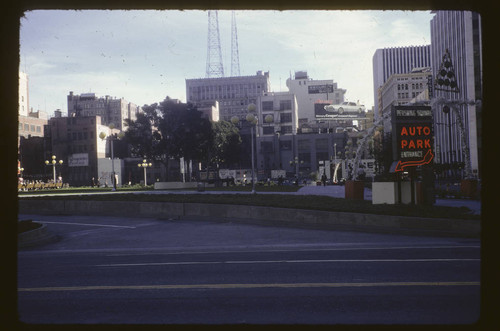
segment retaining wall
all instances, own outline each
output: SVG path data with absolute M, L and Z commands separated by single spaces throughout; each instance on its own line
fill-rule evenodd
M 19 199 L 19 213 L 24 214 L 102 215 L 109 216 L 170 218 L 201 218 L 211 217 L 229 219 L 234 222 L 255 223 L 276 226 L 288 226 L 340 230 L 378 232 L 417 235 L 475 237 L 480 237 L 480 220 L 438 219 L 339 212 L 321 211 L 268 207 L 218 204 L 156 202 L 106 201 L 64 200 L 27 200 Z

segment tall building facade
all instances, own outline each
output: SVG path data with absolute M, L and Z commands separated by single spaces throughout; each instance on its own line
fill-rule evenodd
M 377 49 L 373 56 L 373 79 L 374 101 L 374 116 L 376 121 L 382 115 L 380 106 L 381 100 L 380 89 L 392 74 L 403 74 L 411 72 L 414 68 L 431 67 L 431 58 L 430 53 L 431 45 L 420 46 L 401 47 Z
M 309 78 L 306 71 L 297 71 L 292 79 L 291 77 L 287 79 L 286 84 L 290 92 L 296 95 L 298 106 L 298 114 L 299 122 L 304 123 L 313 123 L 316 121 L 314 104 L 319 100 L 327 100 L 332 101 L 333 104 L 339 104 L 344 102 L 345 89 L 338 88 L 337 83 L 334 83 L 333 80 L 313 80 Z
M 296 135 L 298 126 L 297 107 L 297 101 L 295 95 L 290 92 L 267 92 L 257 98 L 256 108 L 258 119 L 257 132 L 257 163 L 260 169 L 283 169 L 284 165 L 291 159 L 292 152 L 292 135 Z
M 449 100 L 468 101 L 482 100 L 482 71 L 481 18 L 478 13 L 467 11 L 436 11 L 431 21 L 431 56 L 433 72 L 433 77 L 437 76 L 443 59 L 443 55 L 448 51 L 453 66 L 458 87 L 458 93 L 439 90 L 434 90 L 433 97 Z M 452 164 L 465 161 L 464 150 L 458 125 L 456 115 L 453 111 L 445 113 L 440 105 L 439 109 L 434 109 L 436 162 Z M 461 105 L 460 109 L 465 127 L 466 140 L 470 151 L 471 168 L 474 174 L 479 174 L 481 149 L 480 141 L 481 133 L 481 108 L 477 105 Z
M 388 133 L 392 131 L 392 128 L 390 114 L 392 106 L 405 105 L 409 103 L 412 103 L 417 100 L 429 104 L 429 84 L 432 85 L 432 72 L 430 67 L 427 68 L 415 69 L 412 72 L 404 74 L 395 74 L 391 75 L 380 89 L 380 102 L 379 106 L 381 110 L 380 114 L 388 114 L 389 115 L 384 121 L 384 132 Z
M 23 72 L 19 72 L 19 102 L 18 115 L 24 116 L 28 116 L 29 110 L 29 83 L 28 76 L 27 74 Z
M 68 107 L 68 117 L 78 116 L 101 116 L 103 126 L 112 124 L 119 130 L 124 130 L 124 123 L 125 119 L 135 120 L 138 113 L 142 111 L 142 108 L 122 98 L 120 99 L 113 98 L 109 96 L 102 97 L 98 97 L 93 93 L 87 93 L 76 95 L 71 90 L 67 97 Z
M 108 173 L 104 174 L 100 170 L 99 160 L 105 159 L 109 152 L 109 140 L 99 138 L 100 133 L 104 132 L 107 136 L 119 132 L 117 128 L 113 130 L 102 124 L 100 116 L 76 116 L 72 117 L 52 117 L 49 121 L 45 128 L 46 149 L 46 159 L 55 154 L 58 160 L 63 160 L 63 164 L 56 169 L 58 175 L 60 174 L 64 182 L 72 186 L 90 186 L 94 177 L 95 183 L 100 177 L 102 183 L 106 182 L 111 186 L 111 178 Z M 118 184 L 121 185 L 121 169 L 120 160 L 115 159 L 115 173 L 120 174 Z
M 257 99 L 262 93 L 270 91 L 270 87 L 269 72 L 258 71 L 254 76 L 221 77 L 213 78 L 186 79 L 186 98 L 188 103 L 192 103 L 201 108 L 205 108 L 212 107 L 217 100 L 219 105 L 220 120 L 230 121 L 232 117 L 236 116 L 243 120 L 248 112 L 248 104 L 257 104 Z

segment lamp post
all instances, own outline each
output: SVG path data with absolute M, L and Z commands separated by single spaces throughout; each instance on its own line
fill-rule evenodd
M 303 165 L 304 163 L 304 161 L 303 160 L 299 161 L 299 159 L 296 155 L 293 160 L 289 161 L 289 163 L 291 166 L 295 165 L 295 169 L 297 182 L 298 182 L 299 168 L 299 164 Z
M 99 136 L 102 140 L 107 139 L 109 138 L 110 142 L 111 159 L 112 171 L 112 182 L 113 186 L 112 191 L 116 191 L 116 182 L 114 166 L 114 152 L 113 150 L 114 140 L 117 139 L 116 134 L 106 135 L 106 133 L 102 131 L 99 135 Z M 118 138 L 122 138 L 124 135 L 123 131 L 118 134 Z M 115 126 L 112 122 L 109 126 L 110 129 L 113 130 Z
M 62 165 L 63 164 L 63 160 L 56 161 L 56 157 L 57 158 L 54 154 L 51 161 L 46 160 L 45 163 L 47 165 L 52 165 L 53 167 L 53 180 L 55 184 L 56 182 L 56 164 Z
M 247 109 L 249 112 L 246 117 L 245 119 L 251 124 L 251 153 L 252 175 L 252 180 L 251 178 L 252 186 L 252 194 L 256 194 L 255 188 L 254 173 L 255 175 L 254 154 L 254 127 L 256 127 L 258 120 L 254 113 L 256 109 L 256 105 L 252 103 L 248 105 Z M 235 116 L 231 118 L 231 122 L 236 125 L 239 121 L 239 117 Z
M 147 160 L 145 159 L 144 158 L 143 162 L 138 164 L 139 169 L 140 168 L 142 167 L 144 170 L 144 186 L 148 185 L 147 184 L 147 167 L 152 167 L 152 163 L 147 163 Z

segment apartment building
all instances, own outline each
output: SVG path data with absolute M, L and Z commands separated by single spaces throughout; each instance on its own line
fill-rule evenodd
M 141 107 L 122 98 L 119 99 L 108 96 L 102 97 L 97 97 L 95 93 L 84 93 L 76 96 L 71 90 L 67 96 L 68 110 L 68 117 L 91 116 L 98 116 L 102 119 L 102 124 L 107 126 L 112 125 L 120 131 L 125 129 L 124 123 L 125 119 L 135 120 L 138 113 L 142 111 Z

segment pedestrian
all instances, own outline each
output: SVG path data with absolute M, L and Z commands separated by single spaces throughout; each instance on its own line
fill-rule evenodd
M 326 186 L 326 180 L 327 178 L 325 173 L 324 172 L 321 178 L 321 180 L 323 184 L 323 186 Z

